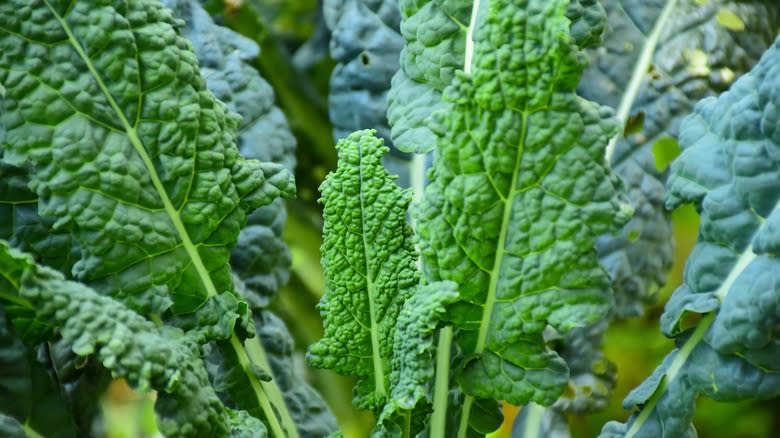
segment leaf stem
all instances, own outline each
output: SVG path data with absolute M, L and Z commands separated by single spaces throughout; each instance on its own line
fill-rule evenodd
M 530 438 L 539 437 L 539 433 L 541 430 L 543 416 L 545 408 L 542 406 L 532 402 L 526 405 L 522 408 L 526 413 L 526 421 L 522 433 L 522 438 Z
M 622 125 L 624 125 L 640 89 L 643 79 L 645 78 L 660 37 L 661 33 L 669 20 L 678 0 L 669 0 L 664 7 L 650 34 L 644 44 L 641 54 L 634 67 L 629 83 L 618 107 L 616 115 Z M 612 138 L 607 147 L 605 153 L 605 161 L 607 165 L 610 165 L 613 158 L 618 140 L 622 134 L 619 134 Z
M 714 321 L 717 313 L 713 312 L 703 317 L 692 334 L 679 350 L 667 369 L 662 380 L 651 397 L 642 407 L 636 419 L 627 432 L 625 438 L 630 438 L 638 432 L 651 413 L 666 388 L 668 382 L 674 380 L 692 353 L 699 342 L 703 340 L 706 333 Z M 731 288 L 737 279 L 757 256 L 752 245 L 748 245 L 740 255 L 731 268 L 727 276 L 714 293 L 722 304 Z M 780 201 L 778 201 L 767 217 L 780 209 Z M 760 228 L 753 235 L 752 242 L 759 232 Z
M 361 231 L 364 238 L 362 239 L 365 265 L 365 274 L 368 297 L 368 301 L 370 324 L 370 336 L 372 348 L 372 359 L 374 371 L 374 377 L 375 389 L 378 394 L 386 395 L 384 365 L 379 342 L 377 306 L 376 303 L 378 300 L 376 288 L 373 282 L 374 278 L 374 274 L 371 270 L 370 262 L 372 255 L 369 250 L 369 244 L 367 241 L 368 231 L 365 227 L 365 220 L 361 220 Z M 363 167 L 358 165 L 360 190 L 360 209 L 363 213 L 366 209 L 362 184 L 363 184 Z M 363 154 L 363 146 L 359 147 L 360 161 L 362 164 Z
M 430 438 L 444 438 L 446 431 L 446 415 L 448 408 L 448 402 L 450 375 L 450 360 L 453 337 L 453 330 L 452 326 L 446 326 L 440 330 L 438 343 L 436 352 L 436 371 L 435 378 L 433 411 L 431 415 L 431 420 Z
M 251 366 L 252 362 L 249 358 L 244 349 L 241 342 L 234 333 L 230 339 L 230 344 L 236 353 L 239 364 L 246 374 L 250 376 L 249 380 L 253 390 L 257 394 L 265 394 L 260 381 L 251 374 Z M 282 427 L 271 406 L 267 397 L 257 397 L 262 409 L 266 415 L 267 422 L 274 436 L 282 438 L 286 436 Z
M 266 411 L 266 407 L 262 407 L 267 417 L 275 412 L 279 415 L 282 425 L 287 432 L 287 435 L 279 435 L 280 437 L 299 438 L 297 427 L 287 407 L 283 397 L 281 389 L 277 383 L 277 378 L 266 382 L 262 381 L 259 382 L 263 392 L 267 395 L 275 409 L 268 405 L 270 411 Z M 250 360 L 265 370 L 272 371 L 264 349 L 258 337 L 245 339 L 243 346 Z M 242 352 L 237 349 L 237 353 Z
M 474 43 L 473 36 L 476 25 L 480 4 L 480 0 L 474 0 L 473 2 L 472 11 L 469 24 L 467 30 L 466 39 L 465 44 L 466 42 L 464 61 L 464 73 L 470 73 L 472 69 L 474 50 Z
M 32 438 L 45 438 L 40 434 L 29 425 L 29 422 L 25 422 L 22 426 L 27 437 Z
M 710 313 L 701 320 L 693 333 L 680 349 L 668 368 L 655 391 L 648 401 L 643 405 L 636 419 L 626 433 L 625 438 L 630 438 L 640 431 L 642 426 L 651 414 L 664 392 L 669 382 L 675 379 L 680 370 L 687 360 L 697 345 L 703 338 L 715 318 L 716 313 Z
M 459 438 L 466 438 L 467 436 L 470 412 L 474 400 L 474 396 L 466 395 L 463 405 L 461 409 L 461 416 L 460 418 L 457 436 Z

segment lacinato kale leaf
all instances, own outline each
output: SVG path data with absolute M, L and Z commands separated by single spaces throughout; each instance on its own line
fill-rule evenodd
M 624 407 L 638 409 L 626 424 L 609 422 L 602 431 L 602 436 L 678 437 L 695 435 L 691 420 L 697 395 L 703 394 L 717 400 L 729 401 L 776 397 L 780 392 L 780 368 L 776 359 L 780 351 L 779 313 L 780 289 L 778 257 L 780 237 L 777 226 L 780 216 L 780 132 L 778 128 L 780 96 L 780 43 L 779 39 L 764 55 L 758 65 L 718 98 L 710 97 L 698 103 L 693 114 L 684 120 L 680 129 L 681 156 L 673 163 L 667 184 L 666 205 L 671 209 L 683 203 L 693 203 L 702 216 L 698 241 L 686 265 L 685 283 L 678 288 L 667 304 L 660 323 L 664 334 L 675 339 L 677 346 L 651 376 L 624 400 Z M 686 315 L 703 315 L 693 326 L 685 322 Z
M 59 218 L 54 227 L 70 229 L 81 243 L 82 257 L 73 267 L 74 277 L 120 296 L 163 294 L 171 296 L 175 313 L 190 313 L 202 305 L 208 297 L 231 290 L 228 246 L 234 243 L 247 212 L 281 194 L 292 195 L 292 175 L 279 165 L 246 160 L 238 154 L 233 138 L 239 120 L 207 91 L 188 42 L 179 36 L 170 11 L 152 2 L 139 1 L 130 4 L 104 5 L 13 2 L 2 5 L 2 47 L 4 56 L 0 62 L 0 81 L 7 86 L 5 124 L 4 161 L 30 170 L 30 186 L 38 196 L 40 214 Z M 97 27 L 90 23 L 102 17 L 107 26 Z
M 380 411 L 388 396 L 394 337 L 398 316 L 405 301 L 413 292 L 419 281 L 411 229 L 406 221 L 406 211 L 411 198 L 410 191 L 399 188 L 381 164 L 381 158 L 388 148 L 369 131 L 357 131 L 338 143 L 339 165 L 336 171 L 328 175 L 320 188 L 324 210 L 322 263 L 325 274 L 326 290 L 319 306 L 324 322 L 324 337 L 308 349 L 307 360 L 313 366 L 331 369 L 336 372 L 361 378 L 355 390 L 355 406 Z
M 379 416 L 378 423 L 373 435 L 378 437 L 387 436 L 395 437 L 410 436 L 417 436 L 426 429 L 427 417 L 433 406 L 436 349 L 435 336 L 437 327 L 442 320 L 447 306 L 458 299 L 457 284 L 450 282 L 436 282 L 416 288 L 414 293 L 405 303 L 398 317 L 397 327 L 394 337 L 394 348 L 391 364 L 392 369 L 390 379 L 391 390 L 388 400 Z
M 181 30 L 183 35 L 191 41 L 203 76 L 210 91 L 231 110 L 241 115 L 236 141 L 240 152 L 244 157 L 261 161 L 282 164 L 291 172 L 295 165 L 295 141 L 284 115 L 274 104 L 274 93 L 270 86 L 248 62 L 258 56 L 259 48 L 255 42 L 225 27 L 218 26 L 196 0 L 165 0 L 164 4 L 173 10 L 175 16 L 184 20 L 186 24 Z M 290 253 L 282 238 L 283 226 L 286 219 L 286 210 L 282 200 L 276 200 L 271 204 L 260 207 L 248 214 L 246 226 L 242 229 L 235 247 L 231 251 L 231 266 L 247 286 L 245 299 L 253 307 L 266 307 L 277 291 L 289 278 Z
M 375 129 L 391 152 L 383 157 L 383 162 L 390 172 L 399 176 L 399 185 L 409 186 L 409 155 L 401 152 L 394 147 L 387 118 L 387 97 L 391 81 L 399 67 L 399 54 L 404 45 L 404 40 L 400 34 L 400 13 L 397 0 L 383 0 L 378 2 L 371 0 L 325 0 L 321 2 L 324 21 L 330 32 L 330 55 L 338 62 L 331 73 L 328 102 L 330 119 L 334 127 L 333 137 L 338 140 L 354 131 L 364 129 Z
M 267 421 L 274 435 L 298 435 L 276 382 L 260 381 L 251 370 L 270 367 L 258 340 L 244 340 L 255 332 L 248 307 L 236 290 L 227 258 L 250 211 L 295 192 L 291 172 L 282 165 L 246 159 L 240 155 L 234 139 L 241 119 L 208 91 L 190 43 L 178 33 L 185 26 L 156 0 L 128 2 L 6 2 L 0 5 L 0 81 L 4 86 L 2 119 L 3 133 L 3 172 L 18 180 L 5 191 L 4 216 L 13 218 L 12 226 L 4 233 L 16 246 L 39 252 L 37 256 L 92 288 L 161 323 L 173 324 L 186 330 L 187 338 L 200 344 L 217 339 L 249 390 L 246 397 L 233 402 Z M 29 313 L 13 317 L 27 322 L 25 334 L 44 336 Z M 44 239 L 47 228 L 55 239 L 61 232 L 79 243 Z M 230 417 L 245 424 L 259 423 L 255 417 Z M 58 257 L 48 257 L 54 248 L 63 249 Z M 38 218 L 30 213 L 37 200 Z M 25 185 L 31 190 L 14 190 Z
M 451 318 L 459 329 L 458 342 L 467 358 L 458 381 L 469 396 L 502 399 L 517 404 L 533 401 L 549 405 L 558 397 L 569 379 L 564 361 L 546 345 L 542 333 L 548 324 L 561 333 L 596 321 L 607 313 L 611 300 L 608 274 L 599 266 L 593 247 L 595 237 L 627 220 L 631 210 L 620 196 L 620 184 L 603 163 L 604 146 L 618 128 L 610 110 L 577 97 L 573 90 L 585 65 L 584 55 L 569 35 L 569 21 L 565 17 L 568 2 L 527 2 L 518 5 L 496 2 L 474 12 L 474 48 L 466 57 L 466 73 L 457 73 L 445 93 L 447 111 L 440 112 L 431 127 L 438 137 L 431 182 L 416 216 L 426 268 L 431 278 L 457 281 L 462 300 L 451 307 Z M 534 35 L 532 45 L 523 36 Z

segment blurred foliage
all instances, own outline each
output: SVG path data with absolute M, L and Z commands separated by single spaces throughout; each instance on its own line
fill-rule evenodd
M 292 254 L 292 277 L 271 307 L 289 326 L 300 352 L 298 363 L 302 366 L 304 349 L 322 336 L 322 324 L 315 306 L 323 292 L 323 274 L 319 264 L 322 222 L 317 189 L 327 173 L 335 167 L 336 157 L 327 110 L 327 92 L 329 77 L 334 64 L 327 51 L 328 34 L 318 13 L 318 0 L 203 0 L 205 6 L 217 21 L 256 41 L 262 50 L 254 65 L 275 89 L 278 104 L 288 119 L 298 143 L 296 175 L 298 198 L 287 202 L 289 215 L 284 234 Z M 640 318 L 614 322 L 606 334 L 605 355 L 619 367 L 617 385 L 607 409 L 595 415 L 569 417 L 573 438 L 595 437 L 607 420 L 625 420 L 629 413 L 621 407 L 622 399 L 651 373 L 667 353 L 670 343 L 660 332 L 657 324 L 666 299 L 682 281 L 684 263 L 696 239 L 699 217 L 691 206 L 673 212 L 676 248 L 675 263 L 657 302 Z M 694 422 L 701 438 L 764 438 L 780 436 L 780 399 L 729 404 L 701 398 Z M 113 383 L 103 402 L 107 438 L 155 436 L 154 422 L 150 421 L 152 398 L 135 396 L 122 383 Z M 323 395 L 337 416 L 345 438 L 365 437 L 374 421 L 370 414 L 356 411 L 351 407 L 353 381 L 329 372 L 307 369 L 308 378 Z M 513 418 L 520 408 L 506 405 L 504 426 L 493 437 L 509 437 Z

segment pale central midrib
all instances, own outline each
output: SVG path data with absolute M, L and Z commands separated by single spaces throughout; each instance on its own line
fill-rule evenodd
M 511 188 L 506 197 L 500 232 L 498 236 L 496 254 L 494 260 L 494 264 L 490 276 L 490 282 L 487 291 L 486 299 L 475 350 L 476 355 L 482 354 L 484 349 L 494 306 L 495 306 L 498 283 L 501 273 L 501 267 L 505 251 L 505 248 L 510 221 L 511 223 L 512 202 L 517 193 L 516 186 L 516 182 L 519 175 L 520 163 L 522 156 L 524 143 L 527 132 L 527 115 L 524 111 L 522 114 L 522 124 L 521 131 L 513 174 L 511 180 Z
M 216 288 L 208 272 L 179 215 L 178 211 L 171 202 L 149 156 L 136 132 L 113 97 L 89 58 L 73 34 L 68 23 L 62 18 L 50 4 L 48 0 L 44 1 L 58 21 L 70 40 L 71 45 L 83 61 L 119 119 L 130 141 L 137 153 L 144 163 L 153 185 L 163 203 L 165 209 L 182 241 L 183 246 L 188 254 L 198 274 L 209 297 L 218 295 Z M 265 395 L 267 386 L 274 399 L 281 399 L 281 395 L 274 381 L 263 384 L 253 377 L 246 364 L 251 362 L 243 345 L 236 335 L 231 333 L 230 343 L 236 351 L 239 362 L 244 368 L 257 399 L 264 411 L 268 413 L 267 419 L 272 430 L 277 437 L 284 437 L 285 435 L 275 416 L 273 408 L 269 405 Z M 291 436 L 297 436 L 297 431 L 286 410 L 286 406 L 283 404 L 278 407 Z M 268 367 L 268 363 L 259 363 L 260 366 Z
M 628 120 L 628 116 L 637 96 L 643 80 L 645 78 L 660 38 L 661 33 L 666 24 L 671 16 L 676 4 L 677 0 L 669 0 L 659 16 L 643 46 L 642 51 L 636 63 L 628 84 L 619 105 L 616 116 L 623 127 Z M 622 134 L 622 129 L 620 133 L 613 137 L 608 144 L 605 150 L 605 160 L 608 165 L 611 165 L 618 139 Z
M 664 374 L 666 378 L 662 380 L 650 400 L 644 404 L 640 413 L 626 434 L 626 438 L 630 438 L 639 431 L 644 423 L 650 415 L 669 382 L 675 379 L 682 368 L 685 364 L 697 345 L 704 337 L 716 317 L 716 312 L 712 312 L 700 320 L 698 325 L 688 340 L 684 343 Z M 755 253 L 751 244 L 741 253 L 728 275 L 714 293 L 722 304 L 734 282 L 750 263 L 758 257 Z M 780 208 L 780 201 L 779 199 L 772 211 L 765 217 L 768 217 Z M 751 242 L 762 228 L 763 223 L 753 235 Z
M 129 123 L 124 113 L 115 100 L 87 55 L 73 34 L 67 22 L 61 17 L 56 12 L 46 0 L 47 5 L 60 23 L 75 50 L 82 59 L 120 121 L 131 143 L 144 164 L 153 185 L 163 203 L 164 208 L 181 240 L 183 246 L 187 252 L 209 296 L 217 296 L 217 290 L 205 266 L 182 221 L 177 210 L 173 205 L 142 142 L 138 136 L 136 129 Z
M 473 35 L 478 16 L 478 12 L 480 5 L 480 0 L 474 0 L 472 8 L 472 11 L 466 35 L 466 41 L 464 57 L 464 72 L 468 74 L 472 69 L 474 49 Z
M 359 190 L 359 195 L 361 214 L 361 227 L 365 266 L 365 274 L 368 298 L 370 323 L 370 334 L 372 353 L 372 360 L 374 371 L 375 391 L 380 394 L 385 394 L 384 379 L 384 368 L 382 360 L 378 336 L 377 319 L 375 304 L 375 295 L 376 291 L 373 281 L 373 274 L 370 270 L 369 265 L 369 250 L 367 240 L 367 235 L 365 216 L 365 206 L 363 192 L 363 177 L 362 168 L 363 150 L 361 144 L 358 148 L 358 170 L 359 176 L 358 180 L 360 185 Z

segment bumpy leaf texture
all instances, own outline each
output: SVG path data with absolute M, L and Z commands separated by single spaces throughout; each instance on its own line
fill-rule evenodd
M 419 286 L 414 293 L 404 304 L 397 321 L 397 329 L 394 336 L 394 347 L 390 380 L 391 389 L 389 398 L 382 411 L 372 436 L 377 437 L 392 437 L 417 436 L 425 430 L 427 420 L 433 404 L 433 390 L 435 370 L 436 329 L 443 318 L 446 307 L 458 299 L 457 287 L 456 283 L 444 281 Z
M 466 32 L 470 20 L 473 1 L 450 1 L 424 2 L 410 0 L 400 0 L 399 4 L 402 20 L 400 29 L 406 44 L 400 54 L 400 69 L 393 77 L 392 87 L 388 95 L 387 117 L 392 128 L 391 135 L 395 147 L 402 151 L 421 153 L 432 151 L 436 145 L 436 136 L 429 127 L 429 119 L 432 114 L 446 106 L 441 100 L 443 91 L 452 82 L 457 70 L 462 70 L 466 48 Z M 572 22 L 571 27 L 572 35 L 582 48 L 597 43 L 605 23 L 601 7 L 596 0 L 571 0 L 566 13 Z
M 471 1 L 420 2 L 408 0 L 400 0 L 399 5 L 402 19 L 401 33 L 406 43 L 400 55 L 400 68 L 393 78 L 387 102 L 387 117 L 392 128 L 391 135 L 394 146 L 404 152 L 424 153 L 432 151 L 436 144 L 436 137 L 426 122 L 432 113 L 446 105 L 442 102 L 442 91 L 453 80 L 455 71 L 463 68 L 466 30 L 471 12 Z
M 398 69 L 398 57 L 404 42 L 398 30 L 401 19 L 396 1 L 357 0 L 325 0 L 322 5 L 324 20 L 331 32 L 330 49 L 332 57 L 338 62 L 331 76 L 329 96 L 329 106 L 336 140 L 345 137 L 350 133 L 360 129 L 376 128 L 377 134 L 389 144 L 390 134 L 385 114 L 386 110 L 385 100 L 392 76 Z
M 293 190 L 292 175 L 280 165 L 245 160 L 235 147 L 234 136 L 239 118 L 207 92 L 189 43 L 175 32 L 181 23 L 173 19 L 169 11 L 156 2 L 42 2 L 11 1 L 0 6 L 0 80 L 6 87 L 4 161 L 30 171 L 30 187 L 38 197 L 40 215 L 58 217 L 53 227 L 67 229 L 81 242 L 81 259 L 73 265 L 73 276 L 97 289 L 124 299 L 145 312 L 163 312 L 171 299 L 175 313 L 194 312 L 210 298 L 233 289 L 228 262 L 228 247 L 234 244 L 247 212 Z
M 406 221 L 406 211 L 411 199 L 411 193 L 398 187 L 381 163 L 382 155 L 389 149 L 370 131 L 357 131 L 338 143 L 338 169 L 328 175 L 320 188 L 324 210 L 322 261 L 326 282 L 326 290 L 319 306 L 324 322 L 324 337 L 308 349 L 307 360 L 313 366 L 330 369 L 341 374 L 358 376 L 362 379 L 356 390 L 355 406 L 377 410 L 389 395 L 389 382 L 394 339 L 399 313 L 404 303 L 413 292 L 419 281 L 411 229 Z
M 242 155 L 247 158 L 282 164 L 291 172 L 295 165 L 295 140 L 281 110 L 274 105 L 274 93 L 270 86 L 248 62 L 259 56 L 259 48 L 255 42 L 227 28 L 216 25 L 198 1 L 184 0 L 168 0 L 163 2 L 174 11 L 176 17 L 184 19 L 187 24 L 182 30 L 182 35 L 191 40 L 199 62 L 201 72 L 210 91 L 231 110 L 243 116 L 238 128 L 237 144 Z M 286 219 L 286 210 L 282 201 L 277 199 L 269 205 L 259 207 L 247 216 L 247 225 L 241 231 L 237 245 L 231 252 L 231 265 L 249 288 L 246 298 L 252 307 L 265 307 L 276 292 L 289 278 L 290 253 L 282 238 L 283 226 Z
M 336 422 L 322 398 L 304 379 L 300 367 L 293 366 L 294 345 L 291 335 L 281 320 L 264 309 L 289 276 L 290 253 L 282 237 L 286 211 L 283 201 L 277 198 L 273 203 L 256 209 L 247 218 L 248 225 L 241 230 L 237 244 L 231 251 L 231 266 L 240 279 L 236 281 L 237 290 L 252 308 L 259 338 L 266 350 L 272 373 L 282 391 L 286 403 L 302 437 L 322 437 L 337 429 Z M 259 49 L 254 42 L 227 28 L 217 25 L 196 0 L 165 0 L 165 5 L 173 9 L 175 16 L 185 19 L 186 25 L 181 30 L 183 35 L 191 40 L 203 76 L 210 91 L 230 108 L 242 116 L 238 131 L 238 147 L 245 157 L 282 164 L 291 172 L 295 164 L 295 140 L 280 109 L 274 105 L 274 93 L 270 86 L 248 62 L 259 55 Z M 240 373 L 231 373 L 223 366 L 221 379 L 232 382 L 246 388 L 246 382 Z M 209 314 L 224 315 L 226 309 L 216 309 Z M 227 393 L 232 389 L 225 387 Z
M 694 113 L 684 121 L 680 129 L 680 143 L 684 153 L 673 164 L 667 186 L 666 204 L 670 209 L 691 201 L 702 216 L 697 243 L 686 265 L 685 283 L 677 289 L 666 306 L 660 322 L 665 335 L 675 338 L 678 348 L 669 354 L 652 376 L 630 394 L 623 403 L 626 408 L 642 407 L 624 424 L 608 423 L 601 436 L 675 437 L 695 435 L 691 421 L 698 393 L 723 401 L 776 397 L 780 392 L 780 366 L 777 361 L 780 350 L 780 227 L 780 99 L 780 38 L 767 52 L 755 68 L 736 82 L 729 91 L 716 98 L 707 98 L 696 105 Z M 692 327 L 684 326 L 683 319 L 692 314 L 705 315 Z
M 46 436 L 68 436 L 91 435 L 94 417 L 99 408 L 95 395 L 103 392 L 110 378 L 104 369 L 93 361 L 77 358 L 62 342 L 46 343 L 35 349 L 26 348 L 11 332 L 1 330 L 0 374 L 6 378 L 0 384 L 4 397 L 0 398 L 0 412 L 9 413 L 23 423 Z M 52 230 L 54 219 L 40 217 L 37 212 L 37 197 L 27 187 L 28 178 L 25 170 L 2 162 L 2 150 L 0 150 L 0 239 L 8 240 L 11 246 L 21 250 L 31 251 L 39 262 L 67 273 L 79 257 L 79 245 L 66 230 Z M 34 331 L 42 325 L 49 326 L 46 322 L 36 320 L 33 313 L 22 317 L 17 314 L 16 323 L 28 326 Z M 0 327 L 4 326 L 5 317 L 1 316 Z
M 156 408 L 160 430 L 168 436 L 227 436 L 234 424 L 210 385 L 196 345 L 186 339 L 180 330 L 165 327 L 159 328 L 149 321 L 109 297 L 102 296 L 82 284 L 65 280 L 59 272 L 35 264 L 30 256 L 10 248 L 6 242 L 0 240 L 0 284 L 4 297 L 34 310 L 40 319 L 49 321 L 58 328 L 58 333 L 77 355 L 85 356 L 94 354 L 106 368 L 111 369 L 115 376 L 124 378 L 132 385 L 142 390 L 158 390 Z M 257 419 L 248 424 L 262 437 L 265 429 Z
M 620 193 L 620 181 L 604 166 L 604 147 L 618 127 L 611 110 L 581 99 L 573 92 L 587 61 L 569 33 L 568 1 L 528 1 L 516 3 L 492 2 L 476 11 L 471 73 L 456 72 L 444 94 L 446 110 L 433 114 L 428 128 L 436 137 L 437 147 L 431 179 L 417 217 L 426 269 L 431 278 L 458 282 L 462 300 L 451 307 L 451 317 L 459 329 L 458 342 L 467 357 L 458 382 L 469 396 L 506 400 L 515 405 L 533 401 L 549 405 L 561 394 L 570 376 L 565 362 L 547 346 L 541 332 L 549 325 L 560 333 L 595 322 L 606 315 L 612 300 L 608 275 L 600 266 L 593 247 L 596 236 L 624 223 L 631 212 Z M 430 2 L 417 12 L 423 17 L 436 11 L 437 16 L 461 17 Z
M 80 257 L 79 245 L 67 231 L 51 229 L 56 220 L 39 216 L 37 210 L 37 196 L 28 189 L 27 184 L 30 178 L 24 169 L 11 165 L 3 161 L 2 149 L 0 149 L 0 238 L 8 240 L 13 247 L 34 253 L 39 262 L 52 267 L 66 273 L 70 272 L 73 265 Z
M 749 2 L 717 1 L 710 2 L 678 1 L 667 19 L 660 23 L 663 8 L 671 2 L 608 0 L 603 3 L 609 15 L 609 27 L 604 36 L 604 46 L 589 51 L 591 62 L 576 91 L 584 97 L 618 108 L 628 97 L 629 80 L 643 50 L 651 51 L 651 68 L 643 70 L 642 82 L 629 113 L 634 120 L 626 130 L 630 132 L 619 136 L 611 164 L 626 185 L 635 215 L 618 234 L 607 233 L 599 237 L 597 245 L 602 263 L 611 274 L 615 300 L 614 316 L 622 319 L 643 313 L 643 305 L 652 301 L 665 280 L 674 252 L 671 220 L 663 205 L 665 170 L 657 167 L 653 149 L 657 143 L 677 138 L 680 121 L 689 114 L 696 100 L 721 91 L 752 66 L 771 42 L 778 23 L 778 7 L 772 2 L 757 1 Z M 564 337 L 561 351 L 572 371 L 573 377 L 566 395 L 557 401 L 554 408 L 570 412 L 586 412 L 604 408 L 615 381 L 614 365 L 605 360 L 600 350 L 606 324 L 599 324 L 583 329 L 574 329 Z M 735 32 L 722 25 L 717 18 L 722 11 L 732 11 L 744 20 L 746 29 Z M 653 46 L 649 35 L 657 24 L 664 28 L 657 43 Z M 516 429 L 524 429 L 519 416 Z
M 773 41 L 780 22 L 780 8 L 776 2 L 761 0 L 746 1 L 718 0 L 703 2 L 692 0 L 678 0 L 669 18 L 660 24 L 663 30 L 655 47 L 648 47 L 652 54 L 650 68 L 643 71 L 642 83 L 629 112 L 636 126 L 619 136 L 611 165 L 624 182 L 635 211 L 634 218 L 617 234 L 605 234 L 597 240 L 600 259 L 612 276 L 616 300 L 615 317 L 624 318 L 641 314 L 645 303 L 651 302 L 665 281 L 674 253 L 671 219 L 663 207 L 663 184 L 666 173 L 656 167 L 653 146 L 660 140 L 677 138 L 682 119 L 689 114 L 697 100 L 726 90 L 732 82 L 755 64 L 763 52 Z M 591 62 L 577 90 L 581 96 L 618 109 L 625 98 L 630 79 L 652 30 L 658 24 L 663 8 L 672 2 L 661 0 L 608 0 L 602 2 L 608 13 L 608 30 L 604 36 L 604 45 L 589 51 Z M 732 12 L 744 22 L 744 30 L 728 29 L 717 17 L 725 11 Z

